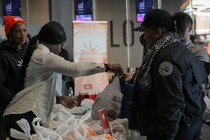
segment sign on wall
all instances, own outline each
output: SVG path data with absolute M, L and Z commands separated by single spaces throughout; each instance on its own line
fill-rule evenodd
M 20 18 L 21 14 L 21 9 L 20 0 L 3 0 L 2 2 L 3 16 L 11 15 L 14 16 L 19 16 Z
M 78 21 L 74 21 L 73 24 L 73 39 L 74 61 L 79 63 L 86 62 L 88 62 L 107 63 L 108 59 L 107 48 L 108 44 L 107 40 L 108 40 L 107 22 L 105 21 L 94 21 L 88 22 Z M 102 91 L 108 84 L 108 74 L 106 73 L 98 73 L 100 74 L 95 74 L 93 75 L 75 78 L 75 94 L 78 95 L 80 91 L 81 92 L 88 90 L 93 92 L 96 91 Z

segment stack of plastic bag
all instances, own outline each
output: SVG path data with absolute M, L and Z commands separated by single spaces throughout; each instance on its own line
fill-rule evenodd
M 29 125 L 27 121 L 23 119 L 17 122 L 24 132 L 24 133 L 11 129 L 11 136 L 17 139 L 32 140 L 116 140 L 111 136 L 106 134 L 98 135 L 87 125 L 83 122 L 88 119 L 89 119 L 91 115 L 90 111 L 83 115 L 81 119 L 76 119 L 75 116 L 70 113 L 70 109 L 68 109 L 61 105 L 55 105 L 49 119 L 49 127 L 45 127 L 40 125 L 41 118 L 35 118 L 33 121 L 33 127 L 36 133 L 36 134 L 31 135 L 30 133 L 30 129 Z

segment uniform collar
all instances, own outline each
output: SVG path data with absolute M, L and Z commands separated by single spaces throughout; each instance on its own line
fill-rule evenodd
M 192 43 L 191 40 L 184 40 L 180 42 L 185 45 L 186 46 L 187 46 Z

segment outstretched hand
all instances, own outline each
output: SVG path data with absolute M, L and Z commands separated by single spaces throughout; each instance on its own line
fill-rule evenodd
M 59 103 L 66 107 L 71 109 L 72 108 L 78 104 L 78 102 L 74 99 L 68 96 L 59 96 Z
M 129 82 L 132 81 L 132 80 L 134 76 L 134 74 L 132 73 L 126 73 L 124 74 L 125 82 Z
M 119 75 L 123 75 L 123 73 L 124 73 L 122 68 L 120 64 L 110 64 L 110 66 L 109 71 Z
M 132 81 L 134 77 L 134 74 L 132 73 L 124 73 L 124 74 L 119 76 L 121 84 L 122 83 L 128 83 Z

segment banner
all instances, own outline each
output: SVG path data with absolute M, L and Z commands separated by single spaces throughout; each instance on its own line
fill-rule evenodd
M 108 59 L 107 49 L 108 41 L 107 43 L 108 37 L 107 22 L 105 21 L 93 21 L 89 22 L 79 21 L 73 21 L 73 42 L 74 48 L 73 46 L 74 52 L 74 61 L 77 62 L 92 62 L 103 63 L 107 63 Z M 108 84 L 108 74 L 104 72 L 104 73 L 95 74 L 93 75 L 75 78 L 75 95 L 78 95 L 79 93 L 83 93 L 86 91 L 93 92 L 97 93 L 102 91 Z

